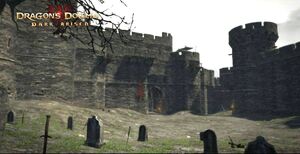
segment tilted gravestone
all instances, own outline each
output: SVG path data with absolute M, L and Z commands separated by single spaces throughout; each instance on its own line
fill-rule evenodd
M 141 125 L 139 128 L 138 141 L 142 141 L 143 142 L 148 140 L 148 136 L 147 129 L 145 125 Z
M 69 116 L 68 119 L 67 125 L 67 129 L 73 130 L 73 117 Z
M 217 154 L 218 152 L 217 142 L 217 138 L 215 132 L 209 129 L 203 132 L 200 132 L 200 141 L 201 139 L 204 143 L 204 154 L 211 153 Z
M 275 154 L 277 153 L 273 145 L 272 145 L 266 141 L 264 137 L 260 136 L 257 136 L 255 141 L 249 142 L 246 148 L 244 153 L 247 154 Z
M 87 138 L 85 144 L 92 147 L 96 147 L 96 148 L 100 147 L 102 143 L 101 143 L 103 139 L 102 138 L 100 130 L 101 130 L 100 124 L 96 117 L 97 116 L 92 116 L 92 118 L 89 118 L 87 124 Z
M 11 112 L 8 112 L 7 117 L 7 123 L 13 123 L 14 121 L 14 116 L 15 118 L 13 111 L 9 111 Z

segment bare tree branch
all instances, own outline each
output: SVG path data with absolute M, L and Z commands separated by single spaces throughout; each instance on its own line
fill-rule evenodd
M 67 39 L 74 38 L 78 40 L 82 43 L 90 47 L 94 53 L 102 52 L 103 54 L 108 46 L 113 53 L 113 48 L 112 41 L 114 37 L 118 37 L 122 42 L 126 43 L 127 37 L 121 33 L 118 33 L 122 25 L 123 26 L 128 26 L 130 31 L 133 23 L 134 13 L 131 18 L 131 21 L 127 21 L 125 17 L 114 13 L 115 12 L 108 13 L 109 9 L 106 9 L 102 11 L 96 8 L 95 4 L 90 0 L 60 0 L 58 1 L 52 1 L 54 2 L 58 2 L 62 4 L 74 4 L 73 1 L 78 5 L 72 7 L 77 8 L 82 8 L 84 13 L 90 14 L 93 13 L 97 14 L 101 18 L 94 18 L 85 20 L 84 22 L 95 23 L 97 24 L 90 27 L 86 27 L 86 30 L 89 37 L 89 41 L 85 41 L 81 38 L 77 36 L 79 27 L 57 26 L 57 29 L 52 33 L 55 35 L 59 35 Z M 1 0 L 0 7 L 0 14 L 7 3 L 10 7 L 12 16 L 12 20 L 16 23 L 17 30 L 18 29 L 18 25 L 14 19 L 16 6 L 27 0 Z M 83 22 L 79 19 L 69 21 L 72 22 Z M 122 0 L 119 1 L 126 7 L 127 7 L 126 3 Z M 104 32 L 105 27 L 109 27 L 112 29 Z M 79 10 L 74 10 L 75 12 L 79 12 Z M 103 3 L 105 1 L 98 0 Z M 102 51 L 95 51 L 99 49 Z M 100 40 L 102 42 L 96 42 Z

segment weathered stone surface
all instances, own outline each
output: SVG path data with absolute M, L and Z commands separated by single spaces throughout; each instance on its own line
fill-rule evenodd
M 97 119 L 96 115 L 95 117 L 94 115 L 93 117 L 88 119 L 87 124 L 87 138 L 85 144 L 89 146 L 99 148 L 102 143 L 103 139 L 101 135 L 101 132 L 103 128 L 101 128 L 100 123 Z
M 16 71 L 16 67 L 17 63 L 14 57 L 14 49 L 16 41 L 13 37 L 15 34 L 16 30 L 14 26 L 14 24 L 10 19 L 5 17 L 10 17 L 10 12 L 9 8 L 5 7 L 1 15 L 0 16 L 0 129 L 3 129 L 4 123 L 6 122 L 7 118 L 7 114 L 9 111 L 9 106 L 8 102 L 14 99 L 16 94 L 15 81 L 15 76 L 14 72 Z
M 71 117 L 68 117 L 67 124 L 67 129 L 73 130 L 73 117 L 69 116 Z
M 275 154 L 277 153 L 273 145 L 272 145 L 266 141 L 264 137 L 260 136 L 257 136 L 255 140 L 251 142 L 249 142 L 246 148 L 244 153 L 247 154 Z
M 247 24 L 245 29 L 237 28 L 230 31 L 229 36 L 229 43 L 232 47 L 233 61 L 233 75 L 232 80 L 234 84 L 235 114 L 240 115 L 266 114 L 271 115 L 299 115 L 300 108 L 299 104 L 300 96 L 299 82 L 300 84 L 299 71 L 300 73 L 299 45 L 295 44 L 290 45 L 277 49 L 274 43 L 278 40 L 277 25 L 269 22 L 264 22 L 264 24 L 260 23 L 253 23 Z
M 0 65 L 3 70 L 0 74 L 4 76 L 2 81 L 11 84 L 3 86 L 10 92 L 11 98 L 24 99 L 40 99 L 44 98 L 61 99 L 92 107 L 123 107 L 133 109 L 142 112 L 154 111 L 162 113 L 173 113 L 182 110 L 191 110 L 196 106 L 201 106 L 200 95 L 200 65 L 198 53 L 183 50 L 179 52 L 172 52 L 172 36 L 167 33 L 162 33 L 162 36 L 153 36 L 148 34 L 144 34 L 119 30 L 127 36 L 125 45 L 118 37 L 114 36 L 112 41 L 113 53 L 109 48 L 106 53 L 108 56 L 102 54 L 96 55 L 92 53 L 91 48 L 83 45 L 75 39 L 66 40 L 60 37 L 54 37 L 52 34 L 56 27 L 31 27 L 29 21 L 19 22 L 20 31 L 16 33 L 14 25 L 11 22 L 9 16 L 2 16 L 5 23 L 0 23 L 1 28 L 0 33 L 5 38 L 0 41 L 1 52 L 10 53 L 11 61 L 7 60 L 0 60 Z M 18 10 L 25 12 L 43 12 L 47 6 L 47 0 L 42 0 L 38 2 L 33 0 L 27 0 L 18 6 Z M 87 33 L 83 28 L 78 31 L 78 36 L 85 40 L 90 39 Z M 97 41 L 102 41 L 95 32 L 93 35 Z M 111 29 L 105 29 L 105 33 L 107 36 Z M 9 67 L 16 68 L 16 71 L 12 71 Z M 153 97 L 159 96 L 158 99 Z
M 147 129 L 145 125 L 141 125 L 139 128 L 138 139 L 136 140 L 143 142 L 148 141 L 148 133 Z
M 264 115 L 275 116 L 300 115 L 300 90 L 299 86 L 300 80 L 300 60 L 299 43 L 289 45 L 276 49 L 275 43 L 278 38 L 277 25 L 274 23 L 266 22 L 262 23 L 258 22 L 246 24 L 245 29 L 240 26 L 233 29 L 229 32 L 229 43 L 232 48 L 233 64 L 233 68 L 224 68 L 220 69 L 220 78 L 216 79 L 217 83 L 213 83 L 213 75 L 207 70 L 203 69 L 201 79 L 201 100 L 209 113 L 213 113 L 224 110 L 232 109 L 235 115 L 252 117 Z
M 218 153 L 217 138 L 217 137 L 214 131 L 209 129 L 203 132 L 200 132 L 200 140 L 203 141 L 204 145 L 204 154 L 209 154 L 213 153 L 217 154 Z

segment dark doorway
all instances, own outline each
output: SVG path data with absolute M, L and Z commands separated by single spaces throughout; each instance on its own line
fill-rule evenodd
M 152 112 L 163 113 L 164 111 L 164 110 L 163 93 L 159 87 L 152 87 L 151 89 L 150 87 L 149 96 L 149 111 Z
M 15 112 L 11 111 L 9 113 L 8 111 L 7 118 L 7 123 L 13 123 L 14 121 L 14 116 L 15 118 L 14 113 Z

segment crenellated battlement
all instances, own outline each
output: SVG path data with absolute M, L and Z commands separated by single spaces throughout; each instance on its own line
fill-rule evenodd
M 173 39 L 171 34 L 170 33 L 162 32 L 162 35 L 160 36 L 156 36 L 154 35 L 141 33 L 135 32 L 128 30 L 116 30 L 116 32 L 117 34 L 121 34 L 122 37 L 123 35 L 123 41 L 131 42 L 132 45 L 143 44 L 146 46 L 146 44 L 149 44 L 153 46 L 162 46 L 166 49 L 170 50 L 171 53 L 172 49 L 172 41 Z M 111 34 L 114 29 L 110 28 L 104 28 L 103 31 L 105 36 L 110 37 Z M 84 36 L 90 35 L 88 34 L 86 29 L 80 29 L 78 32 L 84 39 L 89 38 Z M 114 35 L 113 38 L 112 42 L 121 42 L 120 37 L 117 35 Z M 95 27 L 95 32 L 92 32 L 92 34 L 97 40 L 98 34 L 96 28 Z
M 174 58 L 179 59 L 190 61 L 199 61 L 199 56 L 200 56 L 198 52 L 182 51 L 175 51 L 177 52 L 172 52 L 171 54 Z
M 287 45 L 288 46 L 284 46 L 278 49 L 278 55 L 280 58 L 283 57 L 291 57 L 296 54 L 300 54 L 300 42 L 296 42 L 298 43 Z
M 170 33 L 162 32 L 162 35 L 160 36 L 156 36 L 154 35 L 141 33 L 129 31 L 130 30 L 118 30 L 117 32 L 118 34 L 122 33 L 121 34 L 127 38 L 125 39 L 136 41 L 141 41 L 145 43 L 154 44 L 163 45 L 172 47 L 172 35 Z M 109 28 L 105 28 L 104 31 L 111 33 L 113 29 Z
M 257 42 L 266 42 L 268 41 L 274 43 L 277 41 L 278 37 L 278 32 L 277 25 L 276 23 L 268 22 L 252 22 L 254 23 L 249 23 L 244 25 L 244 26 L 241 25 L 234 28 L 229 32 L 229 43 L 231 46 L 235 46 L 246 45 L 250 43 Z
M 277 28 L 277 24 L 272 22 L 252 22 L 254 23 L 250 23 L 243 25 L 241 25 L 236 27 L 231 30 L 230 30 L 229 34 L 230 36 L 237 35 L 241 34 L 241 33 L 257 30 L 265 30 L 276 33 L 278 32 Z
M 228 67 L 230 68 L 226 67 L 224 68 L 222 68 L 218 71 L 220 72 L 220 76 L 224 74 L 232 73 L 231 70 L 233 68 Z

